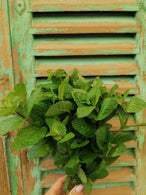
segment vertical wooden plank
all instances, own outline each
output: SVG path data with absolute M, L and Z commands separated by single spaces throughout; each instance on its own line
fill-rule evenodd
M 0 0 L 0 99 L 5 98 L 6 94 L 12 89 L 13 83 L 13 74 L 12 67 L 11 52 L 10 37 L 9 26 L 7 1 L 4 0 Z M 11 194 L 11 188 L 9 180 L 9 175 L 7 157 L 6 145 L 6 141 L 5 137 L 0 137 L 0 183 L 0 194 L 2 195 L 6 195 Z
M 15 82 L 15 84 L 19 82 L 25 82 L 28 94 L 29 95 L 34 87 L 35 85 L 35 77 L 33 67 L 32 46 L 32 37 L 29 33 L 29 30 L 31 26 L 31 13 L 27 11 L 29 7 L 29 0 L 8 0 L 9 4 L 10 21 L 10 25 L 12 41 L 12 52 L 14 68 Z M 21 153 L 21 160 L 22 176 L 24 191 L 23 190 L 23 195 L 37 195 L 41 193 L 41 189 L 40 187 L 41 183 L 40 178 L 40 172 L 38 164 L 38 160 L 35 160 L 30 162 L 28 161 L 26 156 L 27 150 L 22 150 Z M 14 194 L 17 195 L 21 195 L 18 193 Z
M 140 69 L 140 73 L 138 77 L 137 75 L 137 84 L 139 87 L 139 93 L 141 97 L 145 100 L 146 100 L 146 4 L 145 0 L 138 0 L 140 9 L 140 11 L 138 14 L 138 20 L 140 27 L 140 32 L 138 37 L 139 49 L 140 52 L 137 61 L 137 63 Z M 136 174 L 137 178 L 136 185 L 136 194 L 139 195 L 145 195 L 146 193 L 146 176 L 145 172 L 146 168 L 146 128 L 144 127 L 140 127 L 139 130 L 137 134 L 139 141 L 138 148 L 136 152 L 137 161 Z M 138 114 L 137 115 L 137 119 L 139 122 L 143 122 L 146 121 L 146 110 Z
M 4 147 L 5 143 L 5 139 L 1 137 L 0 138 L 0 160 L 1 158 L 0 163 L 0 174 L 1 172 L 0 177 L 0 194 L 2 195 L 6 195 L 11 194 L 11 190 L 9 180 L 8 170 L 7 168 L 6 155 Z
M 22 180 L 21 171 L 20 152 L 15 153 L 12 149 L 12 143 L 13 135 L 11 134 L 10 133 L 9 138 L 10 139 L 0 138 L 0 146 L 1 150 L 0 152 L 1 156 L 0 165 L 2 171 L 1 172 L 1 183 L 0 185 L 2 185 L 1 189 L 0 194 L 6 195 L 11 194 L 11 190 L 12 191 L 16 194 L 23 194 Z M 1 0 L 0 3 L 0 43 L 1 41 L 0 48 L 0 77 L 1 81 L 0 86 L 0 98 L 4 98 L 7 93 L 12 89 L 14 83 L 13 74 L 12 60 L 11 45 L 11 39 L 9 27 L 8 3 L 7 0 Z M 9 178 L 11 184 L 11 188 L 10 190 Z

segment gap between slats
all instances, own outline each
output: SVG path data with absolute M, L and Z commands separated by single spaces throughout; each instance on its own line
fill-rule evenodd
M 44 12 L 48 11 L 52 12 L 61 11 L 138 11 L 138 5 L 136 0 L 106 0 L 102 1 L 88 0 L 60 0 L 40 0 L 32 0 L 30 4 L 30 11 L 36 12 Z

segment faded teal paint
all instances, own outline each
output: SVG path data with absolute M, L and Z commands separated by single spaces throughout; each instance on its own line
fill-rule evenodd
M 32 190 L 31 195 L 37 195 L 38 193 L 38 195 L 42 193 L 41 184 L 40 174 L 39 159 L 35 159 L 37 160 L 34 160 L 34 166 L 31 171 L 31 175 L 33 179 L 34 178 L 35 179 L 35 183 L 33 191 Z
M 34 65 L 34 59 L 32 55 L 32 37 L 28 32 L 28 31 L 31 27 L 31 14 L 27 12 L 28 7 L 29 9 L 29 5 L 30 1 L 26 0 L 25 1 L 26 10 L 20 15 L 18 11 L 15 9 L 14 5 L 11 0 L 7 0 L 9 1 L 10 25 L 12 41 L 12 47 L 13 53 L 12 53 L 14 68 L 15 80 L 15 84 L 23 81 L 23 77 L 25 80 L 26 86 L 28 94 L 29 97 L 29 95 L 34 87 L 35 87 L 35 81 L 33 63 Z M 28 184 L 30 180 L 31 185 L 33 185 L 33 181 L 35 181 L 36 182 L 34 186 L 30 187 L 34 189 L 33 190 L 30 195 L 40 195 L 41 187 L 36 185 L 41 183 L 40 182 L 40 172 L 38 164 L 34 160 L 34 165 L 30 169 L 29 164 L 26 167 L 28 170 L 26 170 L 28 177 Z M 16 191 L 15 186 L 17 186 L 17 182 L 13 183 L 12 183 L 14 191 L 14 195 L 19 195 Z M 17 163 L 16 160 L 18 159 L 12 159 L 14 164 L 15 167 Z M 26 189 L 24 189 L 24 193 L 25 195 L 30 188 Z M 15 170 L 12 169 L 13 167 L 11 169 L 12 174 L 15 174 Z M 32 170 L 32 173 L 28 171 L 29 170 Z M 28 192 L 29 195 L 31 193 L 29 192 Z M 23 173 L 22 171 L 22 175 L 23 177 Z
M 34 8 L 32 5 L 32 8 L 30 10 L 42 12 L 46 12 L 48 11 L 52 12 L 59 11 L 113 11 L 117 10 L 122 11 L 137 11 L 138 9 L 138 5 L 137 7 L 136 1 L 132 1 L 132 3 L 129 2 L 129 5 L 124 5 L 124 3 L 120 5 L 110 5 L 110 3 L 107 5 L 102 6 L 100 5 L 96 5 L 96 2 L 90 2 L 90 4 L 84 5 L 84 1 L 81 5 L 76 5 L 77 3 L 77 1 L 73 1 L 75 2 L 75 5 L 71 4 L 72 5 L 68 8 L 65 6 L 59 4 L 59 1 L 57 1 L 55 6 L 44 4 L 41 5 L 37 8 L 36 9 L 34 4 Z M 68 5 L 68 1 L 66 1 L 67 6 Z M 120 0 L 116 0 L 120 2 L 122 1 Z
M 145 41 L 146 33 L 146 13 L 144 10 L 144 4 L 142 3 L 146 2 L 142 0 L 138 0 L 140 11 L 138 15 L 138 21 L 140 24 L 140 31 L 137 37 L 137 39 L 139 47 L 139 55 L 137 56 L 137 60 L 140 71 L 140 73 L 136 78 L 137 84 L 139 87 L 139 94 L 145 101 L 146 99 L 146 55 L 146 50 L 145 45 L 146 45 Z M 137 178 L 136 185 L 136 191 L 137 195 L 146 194 L 146 178 L 144 172 L 143 172 L 146 168 L 146 163 L 145 165 L 146 159 L 146 139 L 146 128 L 142 127 L 137 131 L 137 135 L 139 142 L 138 148 L 136 151 L 137 164 L 136 171 Z M 146 117 L 145 112 L 141 113 L 141 112 L 136 115 L 137 122 L 144 122 L 146 121 Z
M 22 75 L 24 79 L 25 78 L 26 85 L 28 93 L 29 95 L 31 92 L 34 87 L 35 78 L 33 76 L 32 78 L 33 72 L 33 58 L 31 54 L 32 48 L 32 36 L 29 35 L 27 30 L 31 28 L 30 19 L 31 21 L 31 14 L 26 11 L 26 10 L 20 15 L 14 7 L 14 5 L 9 1 L 9 3 L 11 6 L 9 10 L 10 12 L 11 32 L 12 40 L 13 58 L 15 65 L 14 63 L 15 69 L 15 79 L 15 83 L 22 81 Z M 25 4 L 26 7 L 29 7 L 29 1 L 26 1 Z M 13 14 L 12 12 L 13 9 Z
M 117 70 L 110 70 L 106 71 L 106 73 L 113 74 L 117 73 Z
M 39 29 L 32 29 L 28 32 L 31 34 L 40 34 L 44 32 L 45 30 L 45 33 L 50 33 L 48 32 L 55 33 L 60 32 L 64 32 L 69 30 L 69 28 L 64 28 L 60 29 L 56 28 L 51 28 L 43 29 L 45 28 L 41 28 Z
M 20 169 L 22 168 L 17 166 L 20 166 L 20 160 L 17 155 L 13 154 L 11 151 L 11 146 L 10 142 L 11 144 L 14 140 L 15 139 L 10 139 L 10 138 L 6 140 L 7 154 L 8 163 L 10 174 L 10 178 L 11 186 L 12 194 L 17 195 L 18 193 L 18 187 L 19 179 L 16 173 L 16 169 Z
M 101 188 L 104 189 L 108 187 L 114 187 L 127 185 L 125 186 L 131 186 L 129 187 L 133 188 L 133 182 L 123 182 L 121 183 L 112 183 L 98 184 L 93 184 L 93 189 L 97 188 Z
M 35 50 L 33 53 L 33 55 L 38 56 L 42 55 L 43 56 L 54 56 L 66 54 L 70 55 L 74 53 L 72 51 L 62 50 L 56 50 L 46 51 L 40 52 L 39 50 Z

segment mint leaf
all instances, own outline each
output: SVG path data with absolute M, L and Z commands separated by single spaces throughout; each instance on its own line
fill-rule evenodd
M 56 74 L 56 78 L 61 78 L 67 75 L 66 71 L 62 69 L 57 69 L 55 73 Z
M 109 134 L 109 129 L 113 126 L 109 124 L 105 124 L 105 125 L 97 129 L 96 134 L 96 141 L 98 146 L 101 150 L 105 149 L 106 145 L 107 140 L 108 142 Z
M 83 184 L 87 183 L 87 178 L 85 173 L 82 168 L 79 168 L 77 174 L 78 176 L 81 180 Z
M 96 126 L 92 124 L 91 124 L 87 121 L 83 119 L 80 119 L 76 118 L 72 121 L 72 125 L 74 129 L 82 135 L 84 135 L 86 137 L 91 137 L 95 136 L 95 134 Z
M 123 95 L 123 99 L 127 99 L 126 98 L 128 95 L 130 91 L 130 89 L 127 89 Z
M 77 116 L 78 118 L 82 118 L 87 116 L 96 108 L 92 106 L 80 106 L 82 107 L 78 107 L 77 110 Z
M 122 126 L 124 126 L 126 123 L 128 116 L 128 115 L 120 105 L 117 110 L 117 114 L 118 114 L 121 125 Z
M 127 113 L 135 113 L 141 111 L 145 108 L 146 108 L 146 102 L 143 100 L 139 98 L 134 96 L 134 97 L 131 98 L 126 108 Z
M 20 117 L 21 116 L 14 115 L 14 116 L 7 119 L 5 119 L 1 121 L 0 122 L 0 136 L 5 135 L 5 134 L 14 130 L 18 130 L 18 129 L 23 127 L 25 120 Z
M 49 144 L 43 139 L 41 140 L 36 144 L 28 148 L 27 157 L 29 161 L 35 159 L 39 157 L 43 157 L 43 156 L 47 155 L 50 150 Z
M 95 105 L 96 107 L 96 103 L 97 104 L 99 99 L 101 95 L 101 91 L 98 83 L 95 83 L 94 87 L 93 85 L 93 89 L 92 87 L 87 95 L 88 99 L 90 100 L 94 107 Z
M 64 97 L 67 99 L 72 99 L 72 95 L 73 87 L 68 83 L 66 83 L 65 86 L 64 93 Z
M 107 176 L 108 174 L 108 172 L 106 168 L 106 162 L 103 160 L 95 169 L 94 171 L 89 174 L 89 177 L 94 183 L 96 179 L 101 179 Z
M 44 140 L 42 140 L 39 144 L 39 145 L 36 152 L 37 157 L 43 157 L 49 153 L 50 152 L 50 148 L 48 143 Z
M 10 92 L 7 96 L 6 99 L 1 101 L 0 110 L 0 116 L 9 116 L 14 114 L 15 112 L 15 111 L 19 105 L 20 104 L 20 100 L 18 96 L 16 96 L 14 92 Z
M 79 162 L 80 162 L 79 158 L 79 154 L 77 150 L 72 156 L 65 166 L 65 173 L 69 175 L 75 175 L 79 167 Z
M 67 84 L 69 80 L 69 76 L 67 76 L 60 85 L 58 89 L 58 96 L 59 100 L 63 100 L 64 99 L 64 95 L 66 84 Z
M 110 89 L 108 96 L 109 97 L 111 97 L 114 93 L 116 89 L 118 89 L 119 86 L 116 84 Z
M 58 102 L 54 104 L 51 106 L 50 107 L 45 115 L 48 117 L 51 117 L 62 114 L 63 113 L 68 112 L 69 113 L 72 109 L 73 111 L 73 104 L 71 102 L 67 101 L 60 101 L 62 102 Z
M 81 148 L 80 151 L 80 159 L 82 163 L 84 163 L 88 164 L 93 162 L 98 156 L 97 152 L 95 152 L 88 146 Z
M 84 184 L 84 188 L 86 189 L 88 195 L 90 194 L 92 189 L 92 185 L 89 180 L 86 181 L 88 182 Z
M 78 143 L 74 140 L 71 144 L 71 149 L 81 148 L 82 147 L 86 146 L 89 142 L 89 140 L 84 141 L 80 143 Z
M 37 89 L 33 90 L 25 105 L 24 106 L 24 113 L 26 117 L 27 118 L 28 118 L 32 110 L 33 106 L 39 104 L 40 101 L 41 103 L 41 101 L 49 99 L 48 95 L 47 94 L 42 92 L 41 88 L 35 88 Z
M 72 96 L 77 105 L 78 106 L 82 106 L 85 102 L 86 104 L 87 98 L 87 92 L 85 90 L 79 89 L 73 89 L 72 94 Z
M 37 153 L 37 151 L 39 144 L 36 144 L 30 147 L 28 147 L 27 158 L 30 162 L 32 160 L 38 158 Z
M 70 77 L 73 84 L 78 80 L 78 77 L 79 73 L 77 68 L 74 68 L 74 69 L 72 73 L 71 77 Z
M 63 154 L 57 151 L 54 158 L 54 162 L 56 165 L 61 164 L 65 164 L 67 160 L 68 162 L 69 158 L 67 154 L 65 154 L 61 155 Z
M 46 118 L 46 122 L 50 129 L 50 132 L 45 136 L 54 136 L 52 137 L 56 140 L 60 140 L 60 139 L 65 137 L 66 133 L 66 126 L 61 122 L 55 119 L 49 119 L 51 118 L 47 119 Z
M 112 113 L 117 107 L 118 104 L 117 103 L 115 99 L 111 98 L 107 98 L 105 99 L 104 99 L 101 105 L 101 108 L 97 116 L 96 120 L 102 120 Z
M 119 105 L 122 105 L 123 101 L 123 99 L 122 95 L 118 92 L 116 92 L 115 95 L 114 95 L 116 100 Z
M 133 134 L 125 132 L 122 132 L 112 140 L 112 143 L 116 144 L 120 144 L 133 140 L 137 139 L 136 138 Z
M 19 97 L 21 99 L 19 100 L 25 101 L 27 96 L 27 94 L 25 84 L 21 83 L 20 83 L 16 85 L 15 84 L 14 91 L 15 95 Z
M 123 154 L 126 148 L 127 147 L 123 144 L 119 144 L 118 146 L 112 147 L 111 151 L 110 151 L 108 156 L 111 157 L 115 157 L 119 156 Z
M 63 137 L 65 138 L 62 138 L 59 142 L 59 143 L 63 143 L 75 137 L 75 134 L 71 132 L 67 134 Z
M 27 147 L 30 146 L 34 145 L 34 144 L 38 143 L 38 141 L 44 137 L 45 137 L 46 131 L 47 133 L 47 128 L 45 127 L 39 128 L 32 125 L 29 125 L 25 127 L 19 131 L 13 143 L 13 147 L 16 151 Z

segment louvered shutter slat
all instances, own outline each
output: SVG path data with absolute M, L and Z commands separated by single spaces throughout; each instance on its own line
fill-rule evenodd
M 43 12 L 50 11 L 54 12 L 52 11 L 137 11 L 138 9 L 137 1 L 135 0 L 106 0 L 102 1 L 94 0 L 79 0 L 81 1 L 75 0 L 36 0 L 32 0 L 31 5 L 31 11 L 35 12 L 36 11 Z
M 138 52 L 138 48 L 137 50 L 136 43 L 130 38 L 115 38 L 113 41 L 113 38 L 99 37 L 101 38 L 91 37 L 84 38 L 80 37 L 78 38 L 74 37 L 76 38 L 56 38 L 52 39 L 36 40 L 34 48 L 34 52 L 33 54 L 37 56 L 62 56 L 83 55 L 105 55 L 110 54 L 108 55 L 117 54 L 137 54 Z
M 62 12 L 57 12 L 59 13 L 34 13 L 32 29 L 31 28 L 30 33 L 35 34 L 77 34 L 81 33 L 85 34 L 90 33 L 129 33 L 138 32 L 138 26 L 135 17 L 133 17 L 133 13 L 127 12 L 122 13 L 122 11 L 120 14 L 116 12 L 117 13 L 105 12 L 107 13 L 102 12 L 98 13 L 99 12 L 70 12 L 66 13 Z

